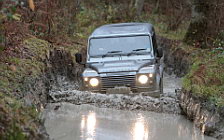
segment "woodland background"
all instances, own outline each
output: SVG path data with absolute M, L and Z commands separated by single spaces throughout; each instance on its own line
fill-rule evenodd
M 224 9 L 224 0 L 0 0 L 0 139 L 40 139 L 39 129 L 42 125 L 38 115 L 40 111 L 37 111 L 39 102 L 35 100 L 28 105 L 24 103 L 24 97 L 31 95 L 32 86 L 37 84 L 36 79 L 40 79 L 46 69 L 46 56 L 49 56 L 49 50 L 55 49 L 61 49 L 67 51 L 72 55 L 78 51 L 84 52 L 87 45 L 87 38 L 96 27 L 106 24 L 125 22 L 149 22 L 154 25 L 158 38 L 162 38 L 171 42 L 173 54 L 178 54 L 190 63 L 189 73 L 183 77 L 183 89 L 203 99 L 206 104 L 212 104 L 214 108 L 224 107 Z M 28 84 L 30 86 L 23 86 Z

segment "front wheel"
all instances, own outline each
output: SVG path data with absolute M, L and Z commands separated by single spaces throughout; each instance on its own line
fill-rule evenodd
M 163 80 L 161 78 L 160 83 L 160 96 L 164 95 L 163 94 Z
M 161 111 L 162 113 L 164 109 L 163 108 L 164 104 L 163 95 L 164 94 L 163 91 L 163 79 L 161 79 L 160 82 L 160 103 Z

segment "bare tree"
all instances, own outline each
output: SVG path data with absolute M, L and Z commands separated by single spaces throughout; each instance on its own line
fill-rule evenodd
M 188 29 L 187 33 L 185 37 L 185 42 L 187 42 L 189 44 L 196 43 L 203 42 L 205 38 L 207 27 L 208 22 L 207 19 L 207 13 L 209 9 L 208 8 L 208 0 L 193 0 L 192 7 L 192 13 L 191 22 Z
M 193 0 L 192 5 L 192 13 L 191 22 L 189 26 L 188 30 L 185 36 L 185 42 L 189 44 L 197 44 L 201 47 L 203 47 L 212 46 L 214 41 L 217 37 L 218 34 L 222 31 L 224 26 L 219 23 L 223 23 L 224 17 L 222 13 L 224 12 L 222 12 L 224 8 L 222 1 L 218 0 L 212 0 L 214 1 L 206 0 Z
M 136 14 L 138 16 L 140 16 L 143 9 L 144 4 L 145 0 L 135 0 L 135 4 Z
M 131 12 L 133 12 L 133 15 L 138 16 L 140 16 L 143 9 L 144 4 L 145 0 L 131 0 L 130 3 L 130 8 L 132 9 Z

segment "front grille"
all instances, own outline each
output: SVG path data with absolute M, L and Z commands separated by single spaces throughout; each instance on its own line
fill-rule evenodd
M 120 75 L 116 76 L 111 76 L 105 77 L 101 77 L 101 83 L 102 81 L 101 89 L 104 90 L 108 89 L 109 88 L 113 88 L 117 86 L 125 86 L 133 88 L 135 88 L 135 77 L 137 76 L 133 75 Z

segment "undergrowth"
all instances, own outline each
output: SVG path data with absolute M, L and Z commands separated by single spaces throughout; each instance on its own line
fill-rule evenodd
M 224 49 L 222 48 L 214 48 L 216 49 L 208 50 L 200 50 L 197 55 L 193 58 L 193 64 L 191 67 L 190 71 L 183 79 L 183 88 L 189 91 L 190 91 L 196 95 L 202 97 L 218 106 L 224 106 Z
M 26 50 L 28 54 L 26 57 L 22 58 L 14 56 L 7 57 L 7 56 L 2 60 L 0 62 L 0 91 L 1 91 L 8 94 L 12 94 L 20 93 L 22 89 L 24 82 L 25 79 L 28 78 L 32 79 L 33 78 L 37 78 L 41 73 L 44 69 L 43 70 L 44 66 L 43 60 L 44 60 L 46 55 L 49 48 L 49 44 L 45 41 L 39 39 L 33 38 L 24 41 L 24 43 Z
M 23 100 L 19 100 L 28 94 L 30 94 L 29 87 L 24 86 L 31 83 L 30 82 L 41 76 L 43 74 L 45 65 L 44 62 L 45 57 L 49 50 L 49 44 L 45 41 L 35 38 L 31 38 L 25 40 L 22 45 L 24 50 L 22 55 L 17 55 L 7 56 L 6 54 L 0 62 L 0 139 L 15 140 L 34 139 L 38 139 L 39 129 L 41 125 L 40 121 L 39 116 L 34 105 L 24 105 Z
M 35 134 L 38 126 L 36 125 L 39 120 L 38 117 L 38 113 L 35 109 L 34 107 L 29 107 L 25 106 L 20 102 L 14 98 L 10 96 L 0 92 L 0 139 L 15 140 L 24 140 L 33 137 L 35 137 Z M 26 134 L 33 135 L 28 137 L 28 135 Z
M 79 38 L 84 39 L 86 40 L 93 30 L 98 27 L 105 24 L 117 23 L 130 22 L 142 22 L 151 23 L 154 25 L 156 32 L 158 35 L 169 39 L 176 40 L 181 40 L 183 39 L 188 27 L 189 23 L 190 22 L 183 21 L 181 25 L 175 30 L 172 30 L 174 31 L 168 29 L 168 25 L 166 22 L 168 17 L 154 13 L 150 13 L 150 14 L 146 12 L 142 13 L 140 17 L 136 17 L 130 12 L 132 11 L 125 12 L 125 7 L 122 12 L 121 9 L 127 4 L 122 4 L 122 2 L 119 6 L 116 4 L 106 5 L 102 3 L 100 3 L 96 6 L 88 6 L 85 2 L 81 4 L 81 10 L 77 15 L 76 17 L 77 21 L 75 33 L 75 37 L 81 39 Z

